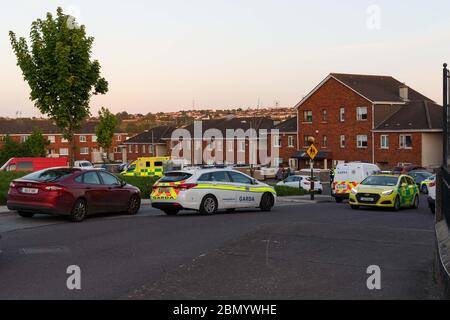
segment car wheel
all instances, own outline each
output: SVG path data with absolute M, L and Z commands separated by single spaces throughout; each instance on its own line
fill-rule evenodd
M 35 214 L 36 213 L 24 212 L 19 211 L 18 213 L 21 217 L 26 218 L 32 218 Z
M 69 219 L 74 222 L 82 222 L 88 213 L 88 209 L 86 200 L 82 199 L 78 199 L 75 203 L 70 216 Z
M 343 198 L 337 197 L 335 197 L 336 204 L 337 203 L 342 203 L 343 202 Z
M 200 206 L 200 213 L 203 214 L 208 215 L 213 214 L 217 211 L 217 207 L 218 207 L 216 198 L 212 195 L 208 195 L 203 198 L 203 199 Z
M 166 209 L 162 211 L 167 215 L 172 216 L 174 216 L 178 214 L 180 210 L 175 208 L 171 209 Z
M 130 197 L 130 198 L 127 209 L 127 214 L 129 215 L 133 215 L 137 214 L 140 208 L 141 202 L 141 200 L 139 196 L 135 194 Z
M 393 207 L 393 211 L 399 211 L 401 206 L 400 203 L 400 198 L 397 196 L 395 199 Z
M 411 209 L 418 209 L 419 207 L 419 198 L 417 194 L 414 199 L 414 201 L 412 205 L 411 204 Z
M 356 210 L 358 210 L 360 207 L 361 206 L 355 205 L 351 205 L 351 209 Z
M 274 199 L 273 195 L 269 193 L 266 193 L 264 194 L 263 195 L 260 203 L 260 207 L 261 211 L 266 212 L 267 212 L 271 211 L 274 205 Z
M 428 187 L 425 185 L 423 185 L 421 189 L 422 193 L 424 194 L 428 194 Z

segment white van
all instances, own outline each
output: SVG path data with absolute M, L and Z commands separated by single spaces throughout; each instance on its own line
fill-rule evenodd
M 332 186 L 332 194 L 335 199 L 338 203 L 342 202 L 344 199 L 348 199 L 352 188 L 356 187 L 360 183 L 365 179 L 370 176 L 381 171 L 377 165 L 371 163 L 353 162 L 349 162 L 351 163 L 338 164 L 335 170 L 334 180 Z

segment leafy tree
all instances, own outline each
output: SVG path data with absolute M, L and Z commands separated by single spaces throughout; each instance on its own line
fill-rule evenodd
M 119 124 L 118 120 L 115 115 L 110 112 L 107 108 L 102 107 L 98 114 L 99 116 L 99 123 L 95 130 L 97 138 L 97 144 L 105 150 L 109 154 L 112 144 L 114 136 L 115 130 Z
M 23 144 L 23 148 L 28 156 L 33 157 L 45 157 L 47 152 L 46 151 L 47 146 L 50 144 L 49 140 L 47 139 L 43 136 L 42 131 L 39 127 L 34 127 L 32 133 Z
M 74 139 L 74 132 L 81 127 L 81 121 L 90 115 L 89 102 L 92 95 L 105 94 L 108 90 L 108 82 L 100 74 L 100 63 L 96 60 L 91 60 L 91 51 L 94 39 L 86 35 L 85 26 L 77 26 L 73 17 L 64 14 L 62 9 L 58 7 L 55 19 L 49 12 L 44 20 L 38 19 L 32 23 L 30 35 L 31 43 L 30 49 L 24 37 L 17 38 L 13 31 L 9 33 L 13 50 L 17 58 L 17 65 L 21 68 L 24 79 L 29 85 L 31 90 L 30 97 L 39 111 L 55 121 L 58 127 L 62 128 L 64 137 L 71 143 L 70 159 L 73 164 L 76 149 Z
M 0 149 L 0 166 L 7 162 L 10 159 L 14 157 L 23 157 L 27 156 L 27 152 L 24 148 L 22 143 L 12 140 L 10 136 L 8 135 L 6 136 L 5 136 L 2 142 L 2 146 Z

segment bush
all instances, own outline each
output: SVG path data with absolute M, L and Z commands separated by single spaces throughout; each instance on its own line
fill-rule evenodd
M 152 191 L 152 187 L 155 182 L 160 178 L 156 177 L 136 177 L 124 176 L 120 176 L 120 178 L 129 184 L 130 184 L 140 189 L 141 193 L 141 197 L 145 199 L 149 199 Z
M 286 186 L 275 186 L 275 191 L 276 191 L 278 196 L 280 197 L 285 196 L 299 196 L 309 194 L 309 192 L 304 189 L 288 187 Z
M 28 174 L 29 173 L 15 172 L 0 172 L 0 205 L 6 205 L 7 198 L 7 194 L 9 189 L 10 182 L 15 179 L 20 178 Z

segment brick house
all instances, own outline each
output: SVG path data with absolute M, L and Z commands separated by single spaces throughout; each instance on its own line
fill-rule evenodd
M 327 168 L 340 162 L 349 161 L 364 161 L 377 163 L 384 168 L 390 168 L 397 165 L 410 163 L 430 167 L 437 165 L 441 158 L 441 148 L 436 148 L 442 141 L 442 108 L 430 99 L 390 76 L 339 74 L 332 73 L 327 77 L 296 105 L 298 122 L 298 152 L 296 156 L 300 168 L 309 167 L 309 161 L 305 153 L 308 137 L 314 137 L 319 151 L 315 166 L 322 168 Z
M 0 137 L 3 138 L 8 135 L 15 141 L 20 142 L 24 142 L 31 133 L 34 127 L 39 127 L 42 131 L 44 136 L 51 142 L 47 149 L 47 157 L 53 157 L 68 156 L 71 147 L 67 140 L 63 138 L 61 131 L 51 120 L 41 119 L 8 119 L 0 118 Z M 75 139 L 76 149 L 75 160 L 87 160 L 96 163 L 102 162 L 102 156 L 103 150 L 96 143 L 97 138 L 95 133 L 95 129 L 98 124 L 98 121 L 85 121 L 82 125 L 81 129 L 75 134 Z M 109 156 L 112 161 L 122 162 L 122 153 L 118 145 L 127 139 L 127 133 L 122 132 L 118 129 L 115 134 L 111 152 Z
M 297 132 L 297 117 L 293 117 L 277 124 L 271 129 L 279 130 L 279 136 L 278 141 L 273 141 L 279 148 L 279 158 L 278 163 L 285 166 L 289 166 L 293 168 L 297 168 L 298 164 L 298 160 L 294 157 L 298 149 Z
M 269 131 L 274 127 L 274 120 L 265 117 L 245 118 L 230 117 L 223 119 L 210 119 L 201 121 L 201 128 L 198 128 L 201 138 L 199 139 L 195 138 L 196 129 L 195 122 L 180 129 L 186 134 L 175 137 L 175 141 L 165 138 L 169 152 L 172 155 L 189 160 L 193 164 L 248 164 L 252 162 L 260 163 L 259 148 L 267 148 L 266 154 L 270 155 L 271 143 L 266 143 L 270 137 Z M 249 129 L 254 129 L 258 134 L 254 138 L 257 148 L 256 152 L 250 150 L 250 138 L 247 136 L 240 138 L 235 137 L 226 141 L 227 134 L 227 130 L 241 130 L 247 133 Z M 263 138 L 261 130 L 266 130 L 267 134 Z M 181 144 L 184 149 L 180 152 L 175 148 L 180 148 Z M 203 158 L 204 153 L 208 155 L 207 159 Z
M 169 154 L 167 146 L 167 139 L 170 139 L 171 135 L 175 128 L 166 126 L 160 126 L 147 130 L 142 133 L 132 137 L 127 140 L 122 144 L 124 155 L 124 162 L 133 161 L 140 157 L 168 156 Z

